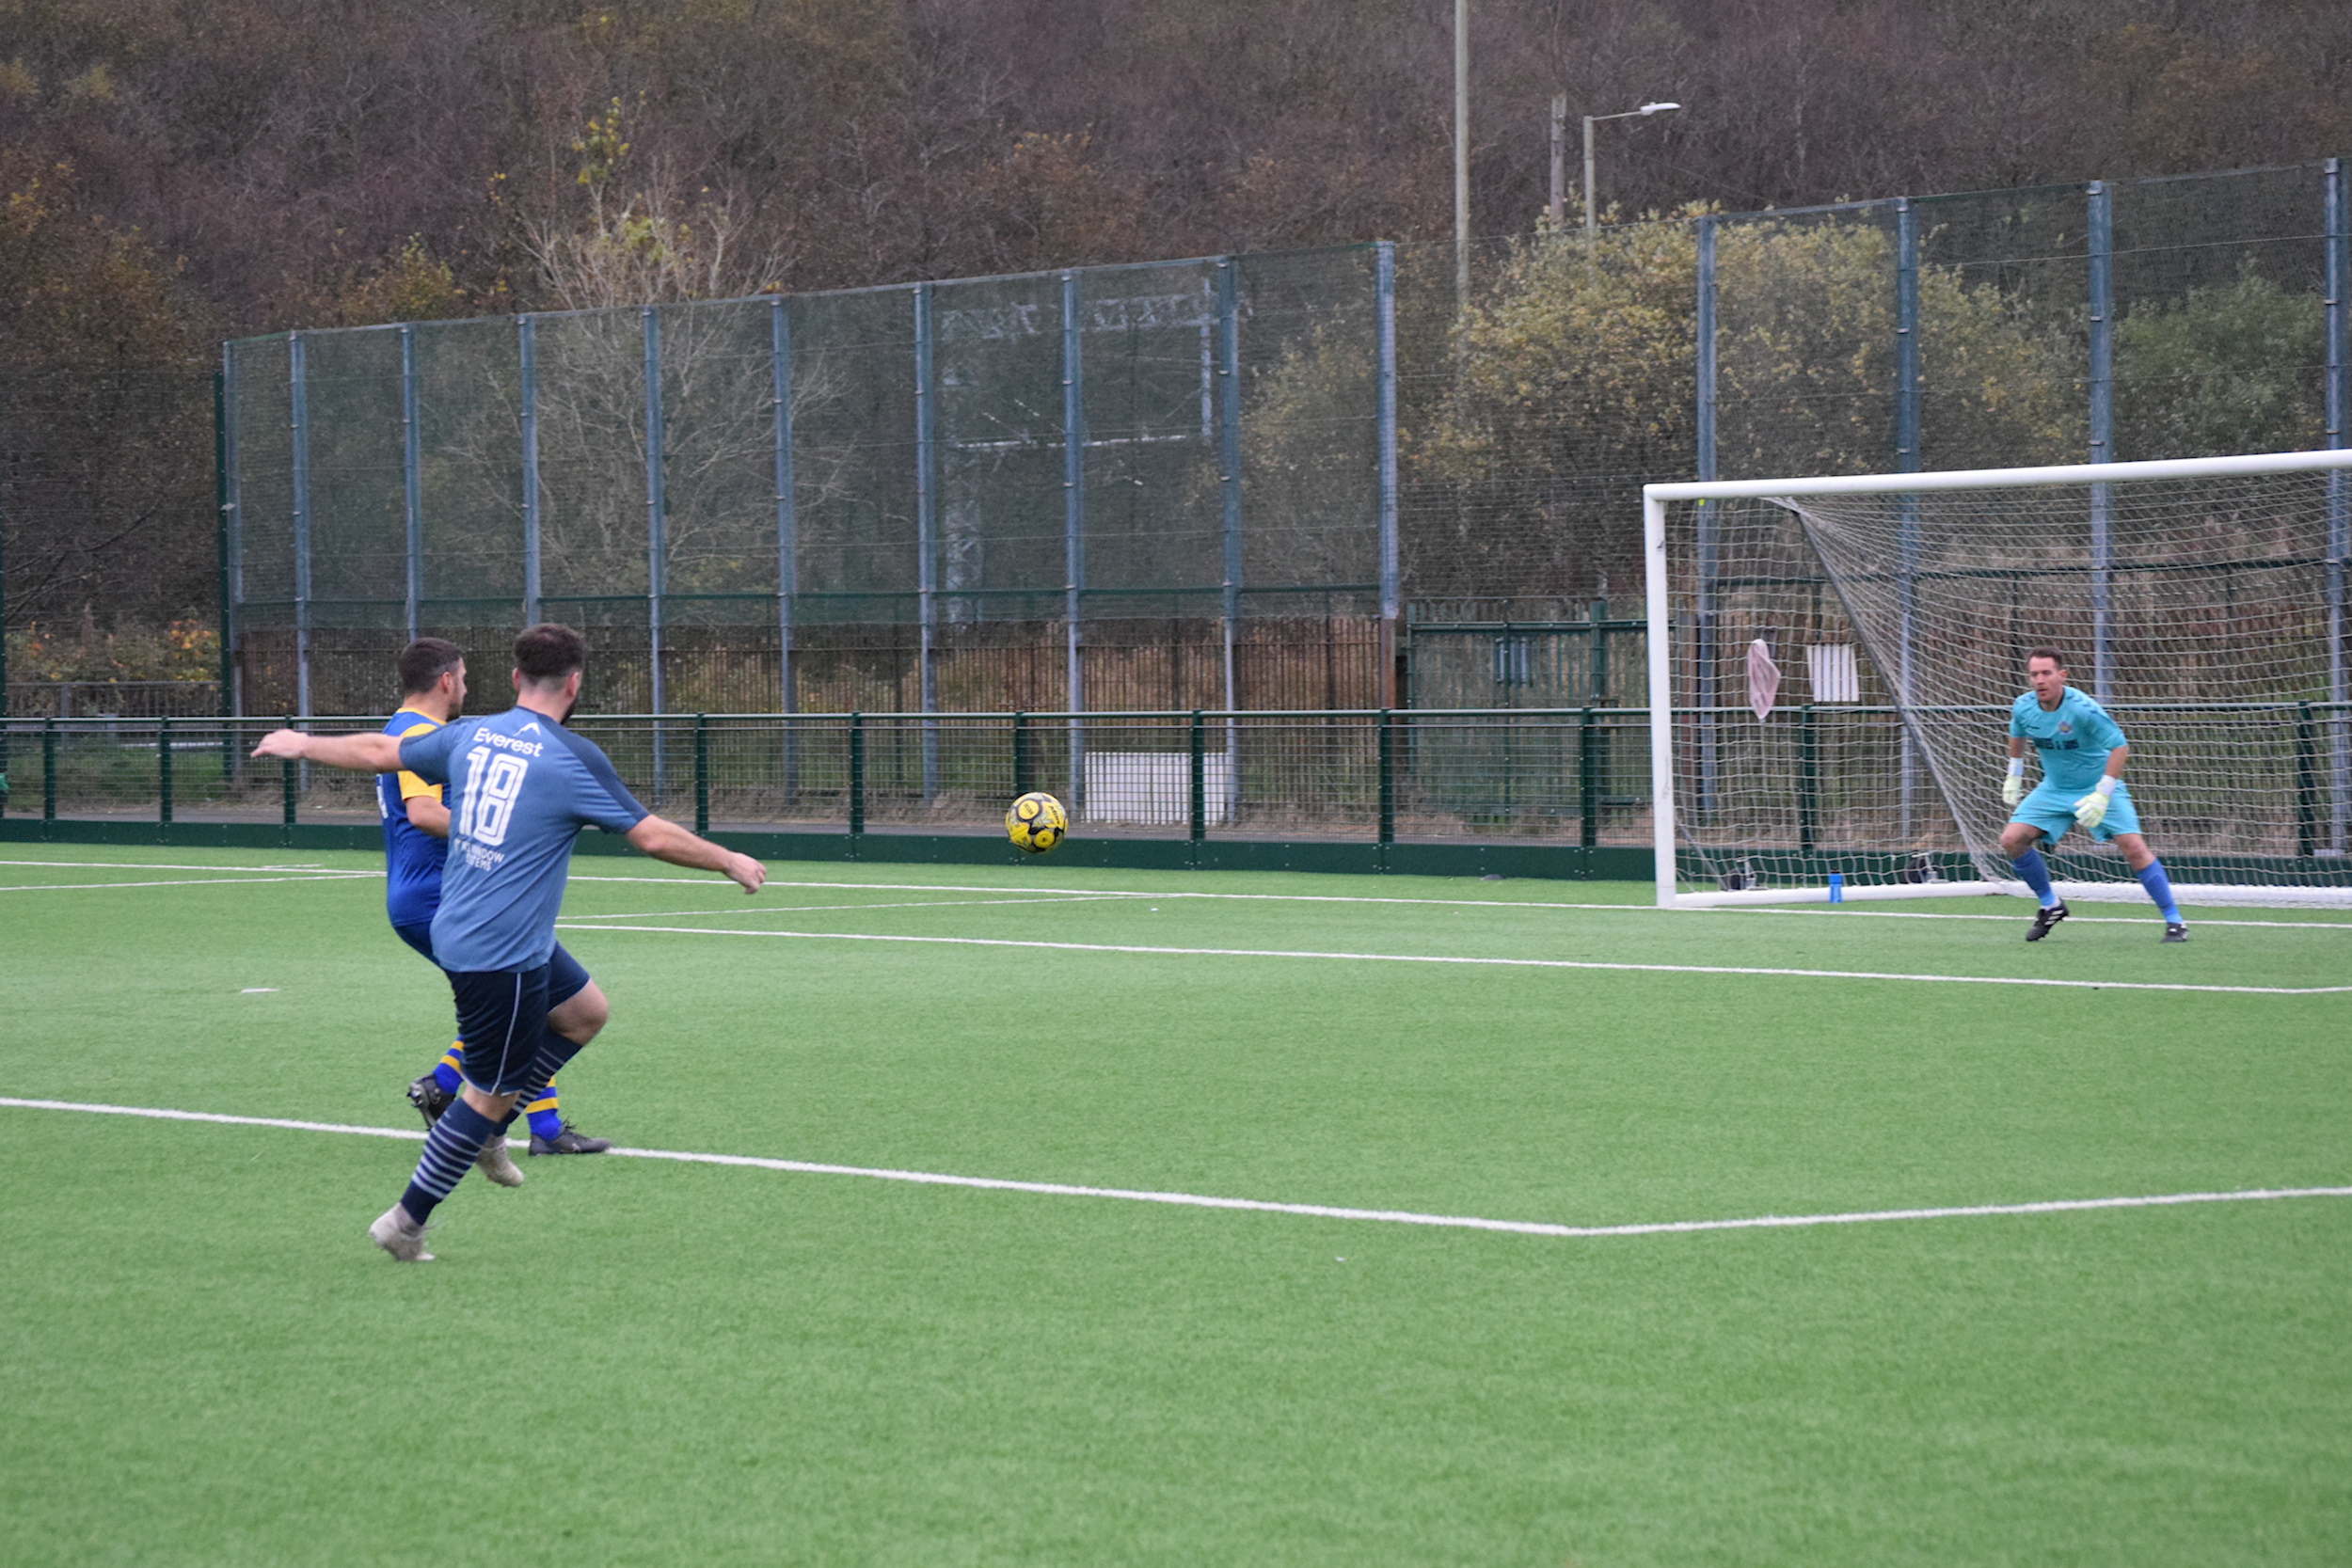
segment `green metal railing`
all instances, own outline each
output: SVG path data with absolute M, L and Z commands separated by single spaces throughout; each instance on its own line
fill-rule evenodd
M 1379 842 L 1499 836 L 1564 846 L 1638 845 L 1647 803 L 1645 714 L 1593 707 L 1546 710 L 1179 710 L 1126 712 L 581 715 L 573 728 L 601 745 L 647 806 L 709 830 L 787 828 L 850 833 L 992 831 L 1013 796 L 1041 788 L 1063 797 L 1081 831 L 1201 843 L 1227 837 L 1359 838 Z M 255 760 L 248 754 L 262 734 L 292 721 L 182 719 L 12 721 L 19 743 L 38 737 L 41 760 L 39 811 L 42 821 L 356 823 L 375 816 L 372 779 L 295 762 Z M 298 721 L 313 734 L 375 730 L 380 718 L 344 715 Z M 34 803 L 20 791 L 17 816 Z
M 603 748 L 644 803 L 697 829 L 872 833 L 993 832 L 1012 797 L 1039 788 L 1062 796 L 1080 832 L 1203 844 L 1217 839 L 1349 839 L 1378 844 L 1499 839 L 1587 849 L 1647 845 L 1651 798 L 1645 711 L 1587 706 L 1546 709 L 1184 710 L 1095 712 L 583 715 L 572 726 Z M 260 736 L 286 720 L 52 718 L 8 721 L 3 741 L 39 759 L 39 802 L 22 780 L 6 814 L 44 822 L 366 824 L 378 815 L 371 778 L 248 754 Z M 2131 768 L 2136 796 L 2173 847 L 2229 844 L 2304 858 L 2330 855 L 2336 737 L 2352 725 L 2352 705 L 2304 702 L 2115 704 L 2114 710 L 2140 743 Z M 1891 827 L 1904 717 L 1892 708 L 1805 704 L 1759 723 L 1744 707 L 1677 710 L 1677 721 L 1714 717 L 1719 768 L 1748 782 L 1737 816 L 1684 804 L 1683 825 L 1698 843 L 1731 832 L 1742 843 L 1787 845 L 1804 854 L 1909 840 Z M 1999 735 L 2007 709 L 1971 705 L 1914 709 L 1913 725 L 1962 722 Z M 303 720 L 316 734 L 377 729 L 378 717 Z

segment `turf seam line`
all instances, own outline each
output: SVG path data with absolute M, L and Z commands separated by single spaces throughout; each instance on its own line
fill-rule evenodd
M 568 913 L 564 918 L 578 921 L 638 920 L 755 912 L 790 913 L 848 911 L 860 912 L 870 910 L 955 908 L 1007 906 L 1059 908 L 1079 901 L 1127 900 L 1130 895 L 1076 895 L 1057 900 L 1042 900 L 1030 896 L 986 899 L 942 899 L 821 906 L 777 905 L 755 908 L 739 905 L 714 911 L 660 911 L 607 913 Z
M 257 877 L 225 877 L 203 879 L 161 879 L 126 882 L 100 882 L 78 884 L 32 884 L 0 885 L 0 893 L 22 891 L 62 891 L 139 889 L 183 886 L 212 887 L 215 886 L 269 883 L 310 883 L 381 879 L 379 874 L 360 873 L 318 873 L 294 876 Z
M 2295 996 L 2352 993 L 2352 985 L 2300 988 L 2162 982 L 1841 971 L 1755 966 L 1686 965 L 1476 956 L 1441 956 L 1070 942 L 1018 939 L 798 931 L 580 923 L 569 918 L 557 922 L 560 929 L 961 945 L 1162 956 L 1201 956 L 1554 969 L 1590 971 L 1871 980 L 2092 990 L 2113 990 Z
M 2352 1186 L 2273 1188 L 1790 1215 L 1585 1226 L 1236 1198 L 1202 1195 L 975 1177 L 758 1157 L 616 1148 L 609 1152 L 619 1157 L 808 1174 L 846 1176 L 914 1184 L 1151 1203 L 1162 1205 L 1581 1239 L 1959 1218 L 2034 1215 L 2062 1212 L 2324 1197 L 2352 1197 Z M 367 1136 L 421 1143 L 423 1132 L 157 1108 L 0 1097 L 0 1106 Z

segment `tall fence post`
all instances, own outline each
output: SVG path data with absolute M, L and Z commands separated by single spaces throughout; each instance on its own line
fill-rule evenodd
M 1069 713 L 1069 808 L 1074 813 L 1084 805 L 1085 739 L 1082 721 L 1077 717 L 1085 708 L 1081 636 L 1082 599 L 1085 589 L 1084 525 L 1085 429 L 1082 335 L 1079 277 L 1073 269 L 1061 273 L 1063 430 L 1065 455 L 1064 466 L 1065 605 L 1067 666 L 1065 708 Z M 1228 399 L 1236 396 L 1229 376 Z M 1238 527 L 1237 517 L 1229 517 L 1229 529 Z
M 1379 712 L 1377 721 L 1377 833 L 1376 863 L 1381 872 L 1389 869 L 1389 851 L 1395 839 L 1395 812 L 1393 716 L 1391 710 L 1384 707 Z
M 858 858 L 858 841 L 866 829 L 866 780 L 865 734 L 862 712 L 852 711 L 849 717 L 849 831 L 850 837 L 850 859 Z
M 1228 256 L 1217 261 L 1216 298 L 1217 453 L 1222 508 L 1223 577 L 1223 700 L 1228 764 L 1228 816 L 1238 802 L 1238 721 L 1234 715 L 1241 705 L 1238 660 L 1244 572 L 1240 425 L 1240 381 L 1238 356 L 1238 261 Z
M 709 831 L 709 798 L 707 715 L 697 711 L 694 721 L 694 790 L 695 832 L 706 836 Z
M 1581 710 L 1579 724 L 1579 777 L 1580 847 L 1588 852 L 1597 847 L 1599 814 L 1598 727 L 1595 708 L 1589 705 Z M 1590 874 L 1589 854 L 1585 873 Z
M 2112 397 L 2113 391 L 2112 185 L 2096 180 L 2088 188 L 2090 356 L 2089 372 L 2090 463 L 2113 462 Z M 2090 588 L 2092 622 L 2093 696 L 2103 703 L 2112 700 L 2113 683 L 2111 578 L 2110 486 L 2094 483 L 2090 487 Z
M 158 822 L 160 827 L 168 828 L 173 820 L 172 719 L 166 715 L 157 720 L 158 782 Z
M 296 711 L 302 718 L 311 713 L 310 624 L 311 583 L 311 556 L 306 347 L 302 332 L 288 334 L 293 543 L 296 657 Z
M 1719 763 L 1719 741 L 1715 714 L 1715 637 L 1717 553 L 1716 502 L 1703 500 L 1695 504 L 1694 703 L 1698 710 L 1697 736 L 1698 767 L 1696 809 L 1703 818 L 1714 811 Z M 1697 223 L 1695 368 L 1696 478 L 1703 483 L 1717 479 L 1717 218 L 1702 217 Z
M 228 348 L 224 347 L 223 369 L 213 373 L 215 444 L 216 578 L 218 649 L 217 714 L 225 720 L 233 712 L 233 653 L 235 638 L 235 619 L 231 590 L 231 511 L 230 498 L 227 378 Z M 224 786 L 236 769 L 231 729 L 225 722 L 221 729 L 221 764 Z M 0 778 L 6 775 L 6 735 L 0 732 Z M 0 665 L 5 665 L 5 655 L 0 653 Z M 5 679 L 0 677 L 0 689 L 5 689 Z
M 1395 326 L 1395 263 L 1393 244 L 1380 241 L 1375 247 L 1375 293 L 1377 349 L 1377 401 L 1378 562 L 1381 626 L 1382 687 L 1385 705 L 1394 707 L 1399 700 L 1396 669 L 1400 623 L 1402 615 L 1398 508 L 1397 412 L 1397 351 Z
M 57 816 L 57 735 L 55 717 L 44 717 L 41 737 L 42 794 L 41 815 L 44 824 L 54 823 Z
M 242 525 L 238 395 L 235 379 L 237 344 L 224 343 L 215 449 L 217 468 L 216 488 L 224 516 L 225 535 L 220 634 L 221 709 L 224 716 L 239 716 L 243 712 L 237 657 L 242 629 Z
M 1206 817 L 1205 764 L 1205 730 L 1203 710 L 1196 708 L 1191 711 L 1189 723 L 1188 815 L 1188 839 L 1193 847 L 1188 853 L 1188 864 L 1198 864 L 1198 847 L 1205 838 Z
M 1800 784 L 1799 808 L 1800 850 L 1810 855 L 1816 847 L 1819 812 L 1816 713 L 1813 704 L 1809 702 L 1803 705 L 1800 715 Z
M 517 316 L 517 333 L 523 517 L 523 622 L 527 626 L 538 623 L 542 580 L 541 536 L 541 499 L 538 416 L 536 406 L 535 319 L 528 313 Z
M 292 758 L 282 759 L 280 771 L 281 807 L 281 847 L 291 847 L 293 840 L 292 831 L 297 824 L 298 766 Z M 295 717 L 288 715 L 283 721 L 288 729 L 295 726 Z
M 926 716 L 937 711 L 937 669 L 936 386 L 934 376 L 934 286 L 928 282 L 914 285 L 916 562 L 919 626 L 919 707 Z M 927 718 L 922 725 L 922 793 L 927 804 L 935 798 L 939 785 L 938 727 Z
M 2345 617 L 2347 557 L 2352 555 L 2352 475 L 2339 468 L 2328 473 L 2326 578 L 2330 751 L 2328 848 L 2335 855 L 2345 854 L 2352 823 L 2352 719 L 2344 706 L 2352 696 L 2346 678 Z M 2339 158 L 2325 163 L 2326 420 L 2328 448 L 2340 451 L 2352 444 L 2352 344 L 2347 343 L 2347 314 L 2352 312 L 2352 210 L 2348 210 L 2345 169 Z
M 1030 778 L 1031 774 L 1028 735 L 1025 711 L 1016 711 L 1011 717 L 1010 749 L 1011 752 L 1011 792 L 1016 799 L 1030 792 Z
M 402 384 L 405 596 L 405 626 L 407 639 L 413 641 L 420 634 L 422 584 L 422 535 L 420 403 L 415 369 L 414 326 L 405 324 L 399 327 Z M 536 533 L 535 427 L 529 360 L 526 353 L 523 399 L 526 447 L 525 493 L 527 550 L 533 550 Z
M 1917 214 L 1907 197 L 1897 202 L 1897 312 L 1896 439 L 1898 472 L 1920 472 L 1923 461 L 1921 420 Z M 1896 679 L 1898 703 L 1907 709 L 1913 701 L 1916 626 L 1916 582 L 1920 552 L 1920 520 L 1916 494 L 1898 497 L 1898 595 L 1899 635 Z M 1918 757 L 1911 727 L 1900 726 L 1899 800 L 1901 835 L 1906 842 L 1913 838 L 1918 788 Z
M 791 409 L 792 370 L 789 322 L 785 301 L 779 296 L 771 301 L 772 428 L 777 565 L 777 621 L 779 635 L 779 712 L 788 716 L 798 711 L 794 662 L 794 610 L 798 586 L 797 523 Z M 797 736 L 788 717 L 783 726 L 785 799 L 789 801 L 797 792 Z
M 2296 854 L 2303 857 L 2313 856 L 2318 847 L 2319 791 L 2316 733 L 2311 702 L 2298 702 L 2296 726 Z
M 8 775 L 10 732 L 8 723 L 7 633 L 5 552 L 6 514 L 0 509 L 0 816 L 5 816 L 8 801 L 9 787 Z M 219 379 L 215 375 L 215 426 L 217 446 Z M 5 476 L 5 447 L 0 445 L 0 476 Z M 5 423 L 0 421 L 0 442 L 5 440 Z
M 644 434 L 648 578 L 647 598 L 650 709 L 657 716 L 667 710 L 663 663 L 664 599 L 666 581 L 666 487 L 660 317 L 654 306 L 642 307 L 644 396 Z M 657 801 L 665 793 L 665 751 L 663 728 L 658 721 L 651 731 L 654 791 Z

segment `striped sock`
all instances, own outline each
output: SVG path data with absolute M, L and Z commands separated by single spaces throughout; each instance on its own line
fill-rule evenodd
M 461 1099 L 448 1108 L 428 1132 L 417 1169 L 400 1202 L 416 1221 L 423 1224 L 437 1205 L 450 1195 L 497 1129 L 492 1122 Z
M 568 1039 L 551 1027 L 544 1028 L 537 1053 L 526 1077 L 522 1090 L 501 1131 L 512 1124 L 525 1107 L 536 1108 L 536 1103 L 547 1094 L 557 1072 L 584 1047 Z M 550 1099 L 548 1108 L 551 1112 L 554 1104 Z
M 444 1093 L 456 1094 L 462 1081 L 462 1042 L 454 1042 L 436 1064 L 432 1071 L 437 1084 Z

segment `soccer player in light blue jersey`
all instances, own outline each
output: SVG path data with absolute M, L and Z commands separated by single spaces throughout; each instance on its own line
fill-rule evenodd
M 2014 700 L 2010 728 L 2008 769 L 2001 795 L 2014 814 L 2002 832 L 2001 847 L 2041 905 L 2025 940 L 2040 941 L 2071 912 L 2057 895 L 2040 850 L 2078 824 L 2097 840 L 2115 844 L 2164 918 L 2166 942 L 2186 942 L 2188 933 L 2162 864 L 2147 846 L 2122 774 L 2131 751 L 2124 733 L 2096 701 L 2067 685 L 2067 669 L 2057 650 L 2043 645 L 2028 652 L 2027 673 L 2032 689 Z M 2023 751 L 2029 742 L 2040 756 L 2042 778 L 2029 794 L 2025 790 Z
M 439 907 L 450 819 L 439 786 L 404 770 L 376 777 L 387 863 L 387 913 L 397 936 L 430 962 L 430 925 Z M 433 731 L 460 716 L 467 693 L 463 651 L 447 640 L 426 637 L 411 641 L 396 661 L 402 704 L 382 732 L 401 739 Z M 551 1081 L 542 1095 L 523 1107 L 532 1155 L 603 1153 L 611 1142 L 583 1134 L 562 1117 L 558 1086 Z M 462 1083 L 462 1042 L 456 1042 L 425 1072 L 407 1085 L 406 1097 L 430 1127 L 454 1100 Z M 497 1184 L 518 1187 L 524 1179 L 507 1152 L 502 1134 L 486 1146 L 476 1166 Z
M 599 749 L 564 727 L 580 691 L 585 641 L 570 627 L 542 624 L 526 629 L 516 642 L 516 706 L 501 715 L 456 721 L 405 739 L 382 734 L 316 737 L 283 729 L 265 736 L 253 753 L 374 773 L 407 771 L 448 788 L 452 832 L 440 904 L 430 927 L 431 948 L 455 996 L 465 1066 L 463 1092 L 430 1128 L 421 1158 L 401 1198 L 368 1228 L 371 1241 L 400 1261 L 427 1261 L 423 1224 L 493 1139 L 605 1025 L 610 1004 L 585 970 L 554 939 L 574 839 L 586 825 L 623 834 L 639 851 L 672 863 L 722 873 L 752 894 L 766 880 L 759 863 L 647 813 L 631 796 Z

